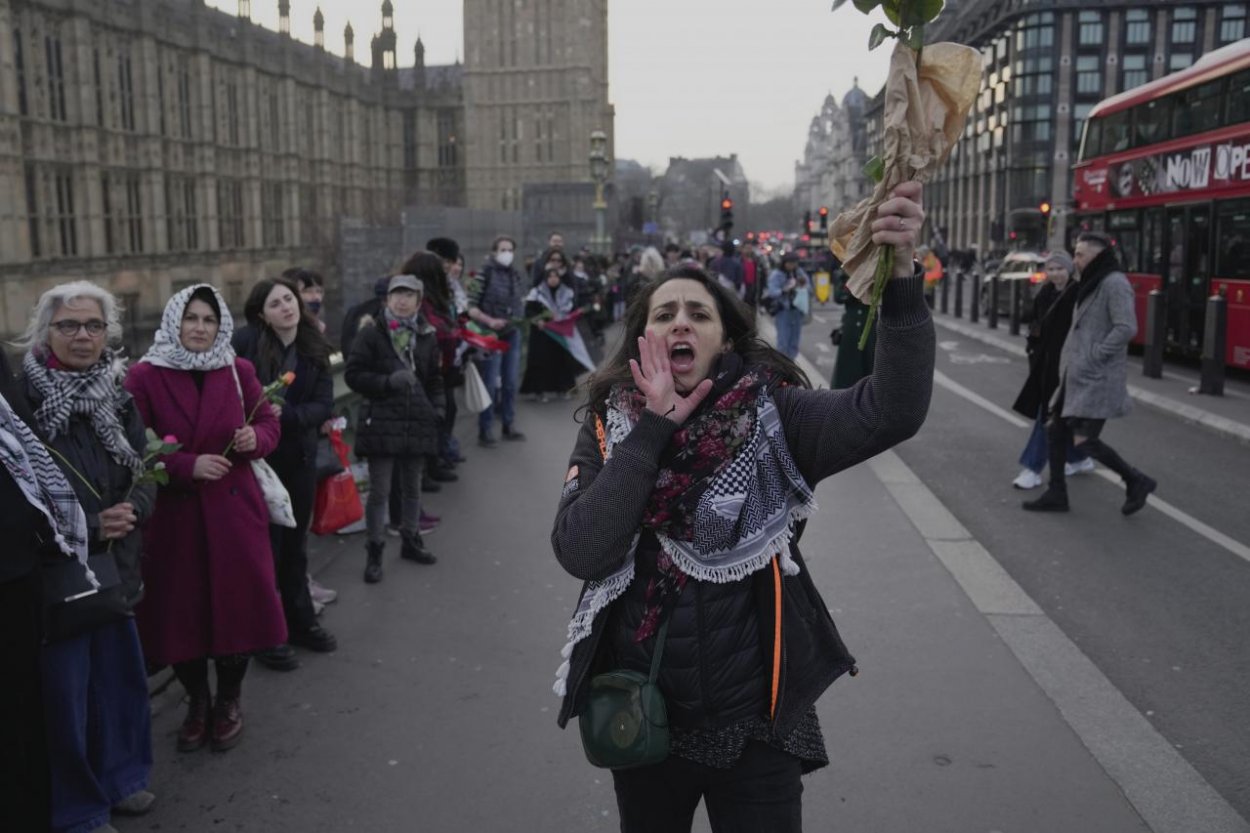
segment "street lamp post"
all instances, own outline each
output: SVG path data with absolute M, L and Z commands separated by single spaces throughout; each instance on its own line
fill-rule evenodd
M 611 242 L 606 233 L 605 222 L 605 214 L 607 206 L 605 198 L 605 186 L 608 178 L 610 164 L 607 154 L 607 136 L 603 131 L 597 130 L 591 133 L 589 159 L 591 179 L 595 184 L 595 199 L 593 205 L 596 217 L 596 233 L 591 246 L 596 253 L 605 256 L 610 255 Z

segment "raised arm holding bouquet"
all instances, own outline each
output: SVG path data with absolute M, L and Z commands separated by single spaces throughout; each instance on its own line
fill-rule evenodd
M 865 172 L 876 184 L 872 194 L 852 209 L 839 215 L 830 228 L 831 247 L 848 276 L 847 290 L 871 307 L 859 344 L 861 350 L 867 343 L 886 283 L 892 274 L 912 274 L 911 264 L 894 264 L 896 241 L 888 235 L 906 231 L 908 218 L 896 215 L 896 188 L 907 181 L 927 182 L 945 161 L 961 133 L 981 83 L 981 55 L 976 49 L 954 43 L 923 44 L 923 26 L 936 18 L 943 8 L 943 0 L 852 0 L 860 12 L 869 13 L 879 5 L 897 31 L 881 23 L 874 27 L 868 44 L 871 50 L 890 37 L 899 39 L 892 56 L 885 91 L 881 157 L 874 157 L 865 167 Z M 846 0 L 835 0 L 833 10 L 837 10 Z

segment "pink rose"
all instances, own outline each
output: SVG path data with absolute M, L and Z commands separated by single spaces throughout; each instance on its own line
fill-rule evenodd
M 174 435 L 170 434 L 166 435 L 162 438 L 162 442 L 166 444 L 177 444 L 178 442 L 177 438 Z
M 388 324 L 389 328 L 393 331 L 398 330 L 401 325 L 398 321 L 394 320 L 390 320 Z

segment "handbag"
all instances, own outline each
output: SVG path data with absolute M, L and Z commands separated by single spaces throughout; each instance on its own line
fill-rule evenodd
M 484 383 L 476 366 L 473 362 L 465 362 L 465 374 L 464 393 L 466 408 L 473 413 L 480 413 L 491 407 L 492 401 L 490 394 Z
M 297 528 L 294 515 L 292 502 L 289 493 L 272 467 L 263 459 L 253 459 L 249 461 L 256 480 L 262 492 L 272 524 L 288 528 Z M 237 370 L 232 363 L 231 368 L 245 415 L 247 410 Z
M 331 437 L 322 435 L 318 438 L 315 461 L 316 481 L 320 483 L 326 479 L 344 471 L 345 467 L 335 448 Z
M 110 552 L 88 557 L 88 564 L 100 586 L 97 590 L 90 584 L 82 565 L 77 559 L 62 556 L 42 561 L 40 573 L 44 604 L 44 641 L 50 643 L 79 636 L 101 626 L 126 619 L 132 615 L 114 555 Z
M 311 531 L 318 535 L 329 535 L 358 521 L 365 515 L 353 473 L 348 462 L 348 448 L 342 439 L 340 430 L 334 430 L 329 439 L 341 468 L 340 472 L 320 482 L 316 490 Z
M 656 683 L 668 626 L 667 618 L 659 629 L 649 674 L 645 676 L 639 672 L 621 669 L 604 673 L 592 678 L 586 703 L 579 716 L 579 728 L 584 751 L 590 763 L 596 767 L 612 769 L 628 769 L 655 764 L 664 760 L 669 754 L 669 724 L 665 701 Z

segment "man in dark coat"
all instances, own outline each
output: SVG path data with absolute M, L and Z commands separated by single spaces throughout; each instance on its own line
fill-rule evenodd
M 1121 512 L 1129 516 L 1144 507 L 1149 495 L 1158 487 L 1156 481 L 1128 464 L 1099 437 L 1107 419 L 1125 416 L 1131 405 L 1127 388 L 1127 347 L 1137 329 L 1133 290 L 1121 268 L 1109 238 L 1101 232 L 1085 232 L 1079 237 L 1074 260 L 1081 276 L 1072 326 L 1062 350 L 1059 374 L 1060 386 L 1054 402 L 1048 435 L 1050 475 L 1049 488 L 1036 500 L 1023 503 L 1025 509 L 1033 511 L 1067 511 L 1069 507 L 1063 464 L 1068 441 L 1123 478 L 1127 494 Z

